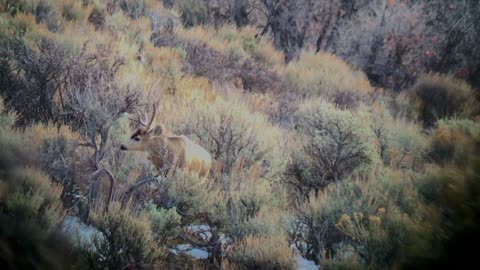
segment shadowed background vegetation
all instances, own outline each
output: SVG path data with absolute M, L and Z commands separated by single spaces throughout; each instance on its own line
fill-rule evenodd
M 480 4 L 469 0 L 447 3 L 443 1 L 347 0 L 325 1 L 241 0 L 208 1 L 176 0 L 0 0 L 0 267 L 8 269 L 295 269 L 303 257 L 326 269 L 426 269 L 446 265 L 459 266 L 476 259 L 466 243 L 479 240 L 480 190 L 480 136 L 478 88 L 478 43 Z M 183 170 L 161 177 L 144 154 L 118 151 L 135 129 L 128 119 L 138 109 L 145 111 L 157 104 L 157 122 L 165 127 L 165 135 L 185 135 L 209 151 L 215 163 L 210 177 L 200 178 Z M 73 216 L 97 229 L 89 243 L 62 231 L 63 221 Z M 171 251 L 181 243 L 209 253 L 207 259 L 197 260 Z

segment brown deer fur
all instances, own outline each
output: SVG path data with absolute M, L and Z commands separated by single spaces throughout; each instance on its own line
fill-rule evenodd
M 155 112 L 154 106 L 154 112 L 149 124 L 145 124 L 147 120 L 139 118 L 139 123 L 145 127 L 139 128 L 133 133 L 129 144 L 121 145 L 120 149 L 127 151 L 138 151 L 147 152 L 152 163 L 161 171 L 167 171 L 171 169 L 175 170 L 179 168 L 188 170 L 188 171 L 197 173 L 201 177 L 208 176 L 212 165 L 212 160 L 210 154 L 203 148 L 190 139 L 183 135 L 177 136 L 167 136 L 163 135 L 163 129 L 161 125 L 153 129 L 150 128 Z

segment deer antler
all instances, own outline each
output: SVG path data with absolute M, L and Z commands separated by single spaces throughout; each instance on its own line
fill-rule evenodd
M 152 115 L 149 122 L 147 126 L 148 129 L 150 129 L 152 124 L 153 123 L 156 116 L 156 104 L 153 104 L 153 110 Z
M 137 119 L 131 118 L 129 118 L 130 120 L 139 124 L 150 130 L 151 126 L 154 121 L 156 114 L 156 103 L 155 105 L 154 103 L 153 108 L 152 116 L 149 118 L 146 112 L 142 113 L 138 108 L 135 108 L 137 115 Z
M 135 122 L 145 127 L 147 127 L 147 118 L 145 112 L 143 115 L 141 112 L 137 107 L 135 107 L 136 115 L 137 118 L 128 118 L 133 122 Z

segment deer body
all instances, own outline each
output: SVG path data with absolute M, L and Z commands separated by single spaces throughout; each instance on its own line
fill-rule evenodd
M 209 153 L 204 149 L 195 143 L 187 137 L 182 135 L 183 136 L 174 136 L 166 137 L 160 136 L 152 138 L 148 146 L 149 158 L 157 168 L 173 168 L 174 170 L 178 168 L 186 169 L 199 174 L 199 176 L 207 176 L 211 167 L 211 158 Z
M 162 134 L 163 129 L 161 125 L 153 129 L 150 128 L 151 122 L 153 122 L 153 117 L 149 124 L 145 124 L 145 120 L 139 122 L 146 128 L 140 128 L 135 131 L 131 137 L 131 142 L 127 145 L 121 145 L 120 149 L 127 151 L 140 151 L 149 153 L 149 159 L 155 166 L 159 170 L 168 172 L 171 169 L 175 170 L 179 168 L 184 169 L 196 173 L 201 177 L 208 176 L 212 165 L 212 160 L 210 155 L 206 150 L 184 135 L 176 136 L 166 136 Z

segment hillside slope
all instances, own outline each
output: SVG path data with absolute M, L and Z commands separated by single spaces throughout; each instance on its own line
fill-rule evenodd
M 461 78 L 466 79 L 477 88 L 480 84 L 478 80 L 480 60 L 477 44 L 480 40 L 480 25 L 479 21 L 480 5 L 477 0 L 464 0 L 452 2 L 437 0 L 346 0 L 319 1 L 305 0 L 290 1 L 286 0 L 164 0 L 165 5 L 178 7 L 183 13 L 182 20 L 188 26 L 203 24 L 210 24 L 218 27 L 230 23 L 240 27 L 249 25 L 255 28 L 258 34 L 271 39 L 276 48 L 283 51 L 287 61 L 298 58 L 302 50 L 326 51 L 333 52 L 349 63 L 362 69 L 375 85 L 400 90 L 414 83 L 418 72 L 431 72 L 454 73 Z
M 32 268 L 41 269 L 294 269 L 307 265 L 328 269 L 405 269 L 436 266 L 451 254 L 453 263 L 460 264 L 474 259 L 460 240 L 478 237 L 478 164 L 480 131 L 478 97 L 475 88 L 454 74 L 428 73 L 409 65 L 418 75 L 405 85 L 374 84 L 370 73 L 343 60 L 354 61 L 338 52 L 298 46 L 294 57 L 287 56 L 268 35 L 259 35 L 253 23 L 234 16 L 234 20 L 241 28 L 226 22 L 204 25 L 197 15 L 205 10 L 188 1 L 120 0 L 22 0 L 0 2 L 0 232 L 0 266 L 4 269 Z M 213 165 L 208 177 L 200 177 L 186 168 L 174 169 L 186 155 L 180 143 L 175 147 L 163 144 L 169 137 L 184 135 L 211 155 Z M 89 230 L 89 242 L 60 228 L 73 219 Z M 155 167 L 148 152 L 158 160 L 173 157 L 161 167 Z M 196 147 L 192 158 L 205 158 Z M 354 41 L 365 42 L 365 36 L 350 36 Z M 406 8 L 407 4 L 388 1 Z M 129 151 L 126 145 L 142 151 Z M 219 9 L 230 7 L 219 2 Z M 273 15 L 278 20 L 287 15 Z

